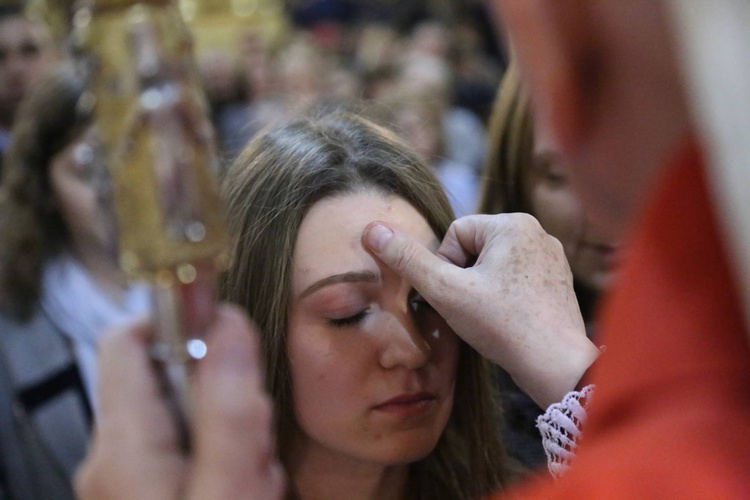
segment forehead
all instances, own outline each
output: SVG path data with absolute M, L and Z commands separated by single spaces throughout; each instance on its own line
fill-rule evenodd
M 301 287 L 320 279 L 343 272 L 368 269 L 379 273 L 379 268 L 375 259 L 362 247 L 361 236 L 367 224 L 375 220 L 384 221 L 399 228 L 433 250 L 437 248 L 438 240 L 427 222 L 417 210 L 402 198 L 373 191 L 362 191 L 323 199 L 313 205 L 302 222 L 295 247 L 293 263 L 294 271 L 294 287 L 296 292 L 301 291 Z
M 39 23 L 33 22 L 21 15 L 12 15 L 0 19 L 0 42 L 4 45 L 26 43 L 42 43 L 47 37 L 46 27 Z

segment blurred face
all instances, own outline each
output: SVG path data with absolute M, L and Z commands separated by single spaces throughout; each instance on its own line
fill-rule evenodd
M 30 88 L 52 65 L 56 57 L 54 48 L 45 27 L 31 22 L 19 15 L 0 19 L 0 118 L 5 126 L 9 126 L 18 105 Z
M 234 64 L 231 57 L 217 49 L 209 52 L 200 59 L 200 69 L 203 87 L 210 102 L 215 103 L 223 103 L 228 102 L 238 97 L 238 87 Z
M 403 138 L 422 159 L 429 164 L 432 164 L 435 158 L 439 153 L 439 127 L 440 123 L 435 118 L 426 108 L 415 105 L 404 105 L 401 109 L 395 110 L 393 118 L 393 122 L 396 128 L 403 134 Z
M 365 191 L 322 200 L 314 205 L 303 221 L 294 253 L 293 295 L 288 336 L 288 348 L 292 372 L 296 418 L 302 433 L 296 452 L 310 460 L 340 459 L 384 466 L 406 464 L 421 459 L 431 452 L 445 428 L 452 410 L 459 341 L 443 320 L 420 298 L 408 283 L 381 265 L 361 246 L 361 233 L 371 220 L 382 220 L 400 227 L 423 244 L 437 249 L 438 241 L 424 218 L 404 200 L 372 191 Z
M 55 206 L 60 213 L 67 227 L 73 252 L 78 256 L 93 252 L 105 252 L 114 258 L 116 250 L 115 226 L 111 207 L 104 183 L 106 174 L 98 170 L 104 167 L 94 161 L 93 134 L 89 131 L 73 141 L 52 159 L 49 172 L 50 185 Z
M 283 88 L 286 95 L 293 99 L 307 102 L 311 102 L 318 98 L 321 92 L 320 69 L 322 62 L 315 52 L 301 52 L 291 54 L 284 62 L 282 66 L 282 72 Z
M 535 112 L 535 136 L 551 143 L 570 166 L 570 179 L 591 217 L 599 227 L 622 234 L 648 196 L 658 173 L 684 144 L 691 129 L 690 113 L 684 96 L 679 60 L 673 41 L 666 0 L 577 0 L 571 3 L 552 0 L 517 1 L 513 0 L 492 0 L 490 4 L 503 24 L 533 103 Z
M 412 36 L 411 45 L 411 51 L 436 57 L 443 58 L 447 57 L 448 53 L 448 46 L 450 35 L 447 29 L 443 26 L 437 23 L 424 23 L 416 28 Z
M 537 154 L 525 180 L 527 197 L 531 205 L 531 211 L 546 231 L 562 243 L 574 277 L 581 284 L 594 291 L 601 292 L 609 286 L 614 275 L 617 253 L 613 238 L 596 229 L 590 222 L 583 205 L 569 184 L 567 170 L 550 155 Z

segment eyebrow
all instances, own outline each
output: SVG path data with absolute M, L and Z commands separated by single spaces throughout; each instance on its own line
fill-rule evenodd
M 355 271 L 338 274 L 326 277 L 312 284 L 303 291 L 299 297 L 301 299 L 325 287 L 341 283 L 364 282 L 372 283 L 380 281 L 381 278 L 379 274 L 368 270 L 362 271 Z

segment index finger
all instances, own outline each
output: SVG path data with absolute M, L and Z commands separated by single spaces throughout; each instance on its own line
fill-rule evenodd
M 163 404 L 148 352 L 148 343 L 152 335 L 151 326 L 144 322 L 107 335 L 100 344 L 99 419 L 99 432 L 113 431 L 134 437 L 151 439 L 173 443 L 176 437 L 168 412 Z
M 481 252 L 485 245 L 487 237 L 485 229 L 489 223 L 490 216 L 486 215 L 471 215 L 460 218 L 454 221 L 449 228 L 440 246 L 437 251 L 437 256 L 459 267 L 464 268 L 468 266 Z

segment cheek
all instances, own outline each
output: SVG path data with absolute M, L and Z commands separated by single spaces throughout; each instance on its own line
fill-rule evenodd
M 290 328 L 288 350 L 290 359 L 295 413 L 300 427 L 309 432 L 311 428 L 327 425 L 336 415 L 345 414 L 347 409 L 356 404 L 357 395 L 362 392 L 362 387 L 358 386 L 358 382 L 361 378 L 362 367 L 366 366 L 366 360 L 357 354 L 356 350 L 347 347 L 346 339 L 330 339 L 312 327 L 302 329 Z
M 289 340 L 288 351 L 290 362 L 295 399 L 310 393 L 311 389 L 328 382 L 328 376 L 330 372 L 327 361 L 328 357 L 323 346 L 316 345 L 307 338 L 307 332 L 292 329 L 289 334 Z
M 68 179 L 54 183 L 53 187 L 58 204 L 64 219 L 69 223 L 86 221 L 88 223 L 97 216 L 98 210 L 96 195 L 90 187 L 71 179 Z
M 568 188 L 553 188 L 543 185 L 539 185 L 531 190 L 531 207 L 534 214 L 544 229 L 550 234 L 561 241 L 567 253 L 571 250 L 570 246 L 576 244 L 582 233 L 585 222 L 582 208 Z

